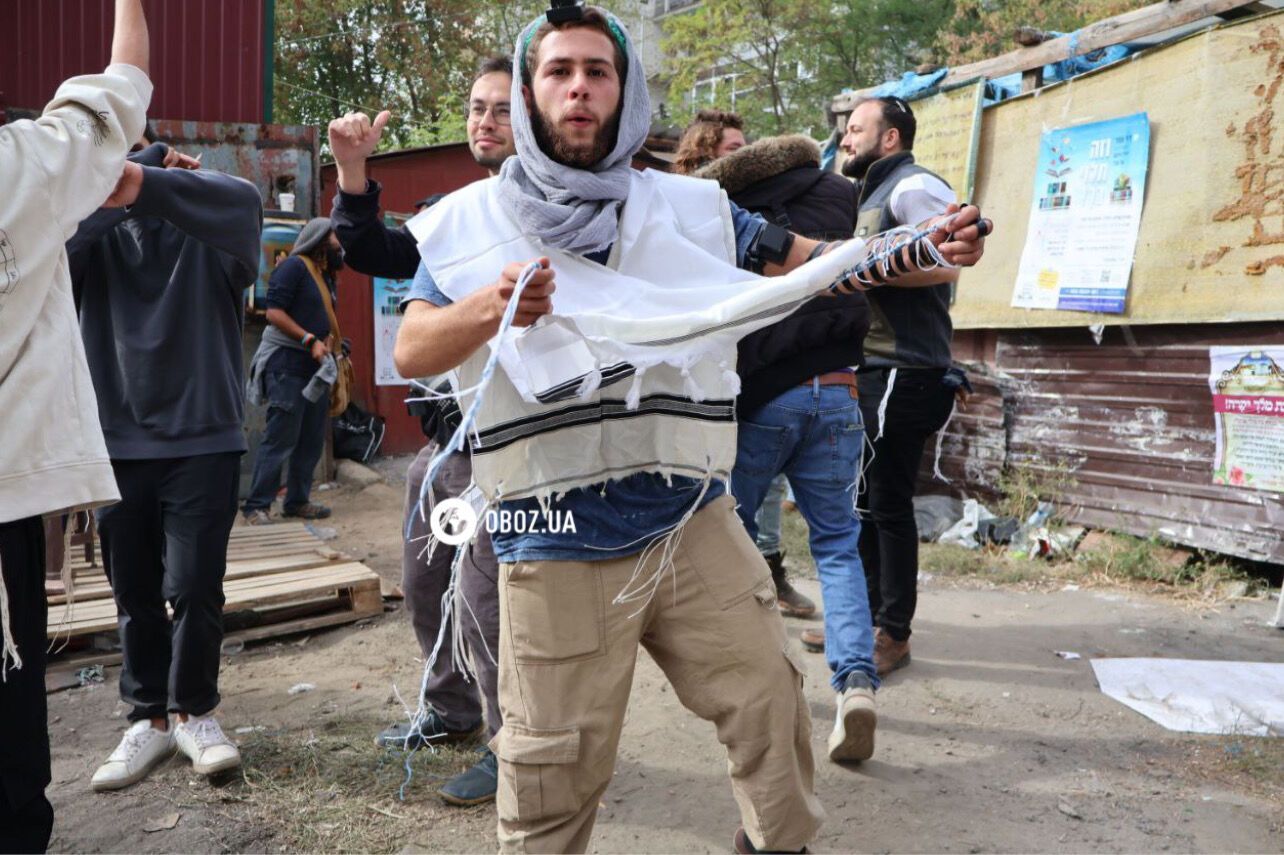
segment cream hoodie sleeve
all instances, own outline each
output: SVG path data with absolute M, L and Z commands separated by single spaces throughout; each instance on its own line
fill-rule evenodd
M 101 74 L 76 77 L 64 82 L 39 119 L 0 126 L 0 378 L 5 376 L 39 316 L 44 301 L 65 275 L 64 243 L 73 235 L 79 222 L 102 205 L 118 182 L 129 147 L 141 136 L 153 87 L 146 74 L 131 65 L 113 64 Z

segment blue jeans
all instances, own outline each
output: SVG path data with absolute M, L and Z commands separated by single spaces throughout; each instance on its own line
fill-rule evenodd
M 772 480 L 765 494 L 764 498 L 755 518 L 757 530 L 756 544 L 760 552 L 766 557 L 781 552 L 782 503 L 789 489 L 786 477 L 782 473 Z
M 774 477 L 783 472 L 789 479 L 799 510 L 808 526 L 811 552 L 820 577 L 824 607 L 825 651 L 835 689 L 841 691 L 850 672 L 864 672 L 877 688 L 879 682 L 873 660 L 874 638 L 865 577 L 858 548 L 860 522 L 853 506 L 865 434 L 858 402 L 847 387 L 813 385 L 792 388 L 740 421 L 736 464 L 732 474 L 732 492 L 739 503 L 738 512 L 751 537 L 757 537 L 755 515 Z
M 284 509 L 291 511 L 309 503 L 313 474 L 324 447 L 329 401 L 328 394 L 316 402 L 310 402 L 302 396 L 302 391 L 309 381 L 309 377 L 283 372 L 268 371 L 265 378 L 269 404 L 264 435 L 254 465 L 251 490 L 244 504 L 244 511 L 269 509 L 279 489 L 282 467 L 288 463 Z

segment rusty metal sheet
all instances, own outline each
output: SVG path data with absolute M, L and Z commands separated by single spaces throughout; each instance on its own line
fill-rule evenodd
M 955 413 L 944 429 L 940 444 L 939 468 L 945 482 L 935 476 L 937 437 L 930 438 L 921 464 L 919 478 L 919 494 L 946 493 L 961 490 L 971 496 L 989 498 L 996 496 L 1007 458 L 1008 402 L 1013 382 L 984 364 L 966 364 L 973 391 L 964 404 L 956 404 Z
M 156 86 L 148 115 L 225 122 L 261 122 L 266 116 L 265 93 L 267 8 L 264 0 L 146 0 L 144 5 L 151 38 L 151 76 Z M 0 41 L 0 101 L 11 107 L 39 110 L 48 102 L 63 79 L 100 70 L 109 62 L 114 0 L 0 0 Z
M 1227 324 L 1107 328 L 1100 345 L 1084 330 L 1000 331 L 993 363 L 1007 411 L 1006 464 L 1056 476 L 1060 469 L 1069 470 L 1071 483 L 1059 496 L 1064 514 L 1075 522 L 1259 561 L 1284 562 L 1284 495 L 1213 484 L 1214 422 L 1208 382 L 1209 346 L 1284 343 L 1284 329 L 1277 324 Z M 975 433 L 996 430 L 993 420 L 961 421 L 946 434 L 945 449 L 961 449 L 958 461 L 945 454 L 942 469 L 963 476 L 953 487 L 960 492 L 982 492 L 994 482 L 967 464 L 969 460 L 993 460 L 995 443 Z M 972 448 L 987 448 L 986 458 Z
M 318 157 L 318 130 L 314 127 L 157 120 L 154 124 L 159 138 L 188 154 L 202 154 L 202 167 L 217 170 L 249 180 L 259 188 L 266 208 L 275 209 L 280 192 L 295 193 L 295 211 L 309 217 L 317 213 L 320 188 Z

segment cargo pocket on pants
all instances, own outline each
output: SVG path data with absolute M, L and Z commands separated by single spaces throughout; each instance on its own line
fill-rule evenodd
M 591 564 L 580 562 L 536 562 L 512 564 L 503 578 L 499 593 L 506 603 L 507 626 L 516 662 L 520 665 L 560 664 L 605 655 L 605 610 L 600 571 Z
M 499 770 L 501 782 L 497 795 L 500 817 L 525 823 L 575 813 L 580 806 L 575 787 L 580 745 L 580 731 L 578 727 L 555 729 L 536 729 L 505 723 L 490 743 L 490 747 L 500 761 Z

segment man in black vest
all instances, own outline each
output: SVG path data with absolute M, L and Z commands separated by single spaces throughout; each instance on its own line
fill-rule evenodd
M 868 290 L 871 326 L 865 341 L 865 361 L 859 373 L 859 395 L 866 430 L 875 450 L 858 500 L 864 518 L 860 544 L 876 631 L 875 660 L 880 676 L 910 663 L 910 626 L 916 603 L 918 537 L 913 510 L 915 484 L 927 438 L 945 425 L 951 412 L 960 374 L 952 369 L 949 304 L 958 269 L 920 271 L 899 278 L 889 287 Z M 897 97 L 861 100 L 850 115 L 841 145 L 847 156 L 842 173 L 860 181 L 856 237 L 867 237 L 901 225 L 916 225 L 943 212 L 957 198 L 947 182 L 915 163 L 912 151 L 917 123 L 908 103 Z

